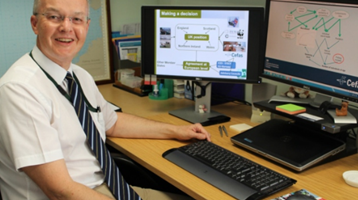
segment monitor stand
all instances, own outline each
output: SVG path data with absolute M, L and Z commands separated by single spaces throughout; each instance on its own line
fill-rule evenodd
M 196 89 L 193 88 L 194 91 L 195 107 L 192 106 L 181 109 L 170 111 L 168 113 L 172 115 L 192 123 L 199 123 L 205 126 L 221 123 L 225 122 L 230 121 L 230 117 L 227 116 L 215 111 L 211 110 L 211 82 L 202 81 L 201 82 L 197 82 L 195 83 L 201 87 L 196 87 Z M 200 107 L 204 105 L 205 106 L 205 110 L 206 111 L 202 112 Z M 201 91 L 204 90 L 206 91 Z
M 332 101 L 332 97 L 327 96 L 317 93 L 314 98 L 308 98 L 304 99 L 298 98 L 292 98 L 284 96 L 279 95 L 275 95 L 270 98 L 269 103 L 272 102 L 279 102 L 292 103 L 303 104 L 307 104 L 313 107 L 318 108 L 319 108 L 321 104 L 325 101 Z

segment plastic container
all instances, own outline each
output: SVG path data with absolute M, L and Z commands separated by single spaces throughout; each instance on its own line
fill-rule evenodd
M 134 75 L 135 71 L 132 69 L 118 69 L 117 72 L 117 80 L 121 82 L 123 84 L 122 80 L 123 80 L 130 77 L 134 77 Z
M 137 88 L 141 87 L 143 78 L 134 76 L 130 76 L 132 77 L 127 77 L 121 80 L 121 82 L 122 84 L 132 88 Z

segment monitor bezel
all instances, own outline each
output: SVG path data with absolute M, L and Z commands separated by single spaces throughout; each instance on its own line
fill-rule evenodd
M 324 95 L 328 95 L 337 98 L 347 101 L 358 103 L 358 95 L 356 98 L 351 96 L 348 96 L 343 94 L 330 91 L 319 88 L 301 83 L 295 82 L 280 78 L 264 74 L 265 67 L 263 62 L 263 69 L 261 77 L 264 78 L 272 80 L 278 82 L 290 85 L 295 86 L 308 90 L 320 93 Z M 270 7 L 271 1 L 278 1 L 276 0 L 268 0 L 266 1 L 265 12 L 265 23 L 266 27 L 264 40 L 265 40 L 264 44 L 265 44 L 264 50 L 265 52 L 264 59 L 266 59 L 266 52 L 267 38 L 269 23 Z M 318 0 L 299 0 L 302 2 L 313 2 L 322 3 L 326 2 L 328 3 L 347 4 L 351 4 L 358 5 L 358 1 L 350 0 L 324 0 L 326 1 Z M 294 2 L 297 3 L 299 2 Z
M 260 76 L 263 72 L 264 52 L 264 18 L 264 7 L 231 7 L 197 6 L 141 6 L 141 24 L 142 36 L 141 40 L 142 45 L 141 66 L 141 76 L 150 75 L 155 75 L 159 78 L 168 79 L 177 79 L 199 81 L 219 82 L 228 83 L 261 83 L 262 80 Z M 155 9 L 186 9 L 190 10 L 194 9 L 207 10 L 248 10 L 250 19 L 253 17 L 256 23 L 249 23 L 249 29 L 251 34 L 253 32 L 257 35 L 251 36 L 249 34 L 248 49 L 247 79 L 220 79 L 208 77 L 198 77 L 155 74 L 155 69 L 154 65 L 155 61 L 155 46 L 154 42 L 155 34 L 154 26 L 155 20 Z

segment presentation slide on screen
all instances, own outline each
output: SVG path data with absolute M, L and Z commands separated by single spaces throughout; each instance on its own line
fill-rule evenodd
M 246 79 L 247 70 L 248 33 L 249 35 L 248 24 L 249 11 L 207 10 L 163 10 L 156 10 L 156 74 L 197 77 L 201 77 L 233 79 Z
M 319 3 L 315 2 L 305 4 L 289 0 L 286 1 L 272 1 L 270 8 L 269 24 L 266 57 L 298 64 L 328 71 L 340 74 L 346 74 L 354 77 L 358 77 L 357 63 L 358 63 L 357 49 L 358 45 L 358 23 L 356 22 L 358 17 L 358 7 L 346 6 L 340 6 L 340 4 Z M 275 68 L 275 65 L 267 67 Z

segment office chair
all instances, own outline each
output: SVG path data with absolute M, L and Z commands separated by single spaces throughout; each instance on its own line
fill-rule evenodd
M 124 178 L 129 185 L 135 186 L 143 188 L 148 188 L 156 190 L 168 192 L 175 193 L 183 195 L 188 195 L 183 192 L 166 181 L 147 169 L 136 162 L 113 147 L 106 143 L 106 146 L 117 165 Z M 116 105 L 119 109 L 115 112 L 123 112 L 122 108 Z
M 186 194 L 166 181 L 147 169 L 136 162 L 130 158 L 109 145 L 106 146 L 110 152 L 112 157 L 116 163 L 124 178 L 130 185 L 139 187 L 144 188 L 148 188 L 156 190 L 186 195 Z

